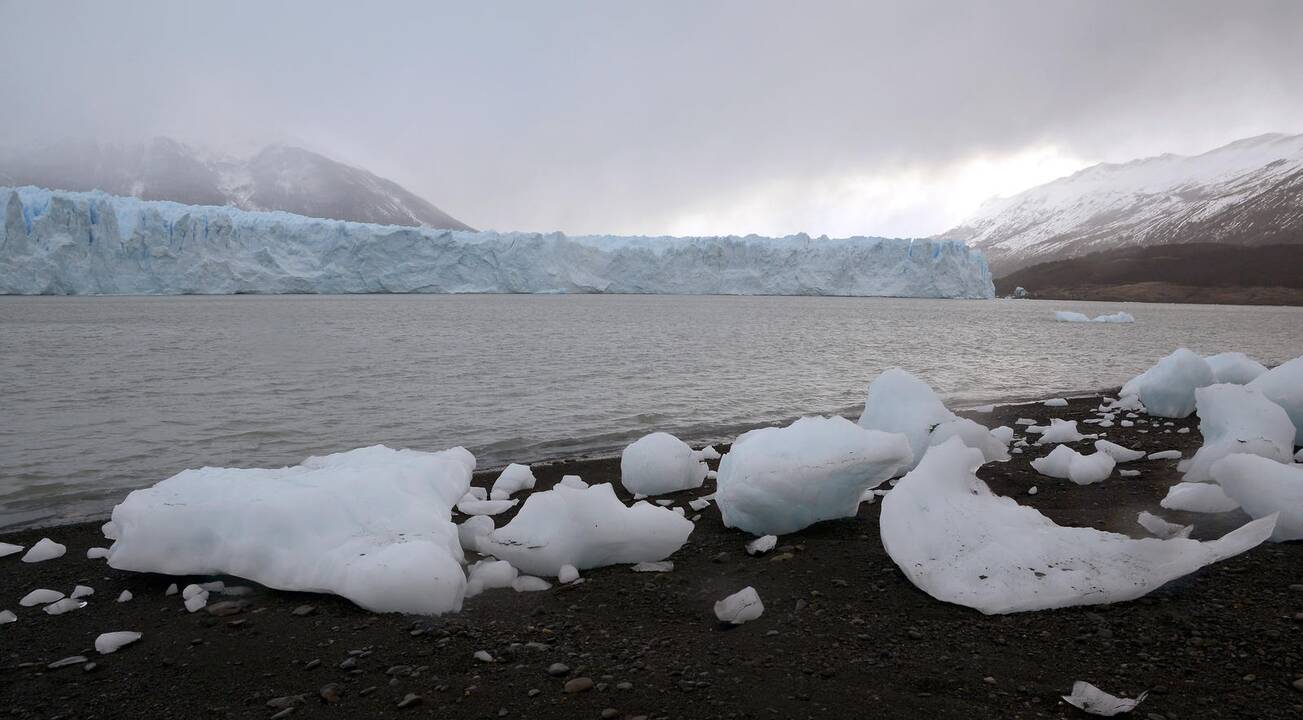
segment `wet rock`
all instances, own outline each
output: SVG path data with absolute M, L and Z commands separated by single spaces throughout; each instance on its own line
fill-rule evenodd
M 271 716 L 270 720 L 282 720 L 292 715 L 295 711 L 295 707 L 288 707 L 277 712 Z
M 564 676 L 570 672 L 570 667 L 560 662 L 556 662 L 549 666 L 546 671 L 550 676 L 557 677 Z
M 294 695 L 290 696 L 284 696 L 273 698 L 267 701 L 266 707 L 281 710 L 294 707 L 305 703 L 307 698 L 303 695 Z
M 616 689 L 624 691 L 633 690 L 633 683 L 626 681 L 615 684 Z
M 564 686 L 564 691 L 569 694 L 574 694 L 588 691 L 593 689 L 594 685 L 594 681 L 588 677 L 578 677 L 567 681 Z
M 210 604 L 205 607 L 206 611 L 211 615 L 219 617 L 224 617 L 238 614 L 246 610 L 249 604 L 247 601 L 239 600 L 228 600 Z
M 340 663 L 339 668 L 343 670 L 351 670 L 357 667 L 357 658 L 350 656 Z
M 82 664 L 87 662 L 87 658 L 85 656 L 78 655 L 68 657 L 52 662 L 47 665 L 47 668 L 52 670 L 74 665 Z
M 319 691 L 319 695 L 324 702 L 331 703 L 336 703 L 340 701 L 344 692 L 344 687 L 336 683 L 331 683 L 322 687 Z
M 304 667 L 305 670 L 310 670 L 314 669 L 319 666 L 320 666 L 321 662 L 319 659 L 313 659 L 305 664 Z
M 527 696 L 532 698 L 538 696 L 542 691 L 537 688 L 532 688 L 527 691 Z
M 404 698 L 397 703 L 397 708 L 406 708 L 415 706 L 424 703 L 424 697 L 414 693 L 408 693 Z
M 617 709 L 608 707 L 601 711 L 600 716 L 603 720 L 612 720 L 615 718 L 619 717 L 620 713 Z
M 315 606 L 308 604 L 295 607 L 291 612 L 292 615 L 301 617 L 313 614 L 316 610 Z

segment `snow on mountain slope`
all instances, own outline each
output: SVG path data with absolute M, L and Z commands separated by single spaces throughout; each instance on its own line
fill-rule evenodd
M 997 277 L 1026 266 L 1126 246 L 1178 243 L 1219 243 L 1253 245 L 1303 242 L 1303 135 L 1270 134 L 1241 140 L 1197 156 L 1164 155 L 1120 164 L 1100 164 L 1011 197 L 989 200 L 973 217 L 938 237 L 962 240 L 984 251 Z
M 149 200 L 165 200 L 198 205 L 230 205 L 247 210 L 279 210 L 310 216 L 354 221 L 467 230 L 471 228 L 393 182 L 300 148 L 273 144 L 249 158 L 211 154 L 167 138 L 158 138 L 145 145 L 102 145 L 95 143 L 66 143 L 32 152 L 0 154 L 0 185 L 30 185 L 76 191 L 97 190 Z
M 598 293 L 829 295 L 992 298 L 994 285 L 982 254 L 954 241 L 865 238 L 660 237 L 566 236 L 561 234 L 469 232 L 324 220 L 279 212 L 249 212 L 228 207 L 198 206 L 114 196 L 99 192 L 69 192 L 24 187 L 0 189 L 0 294 L 360 293 L 421 292 Z

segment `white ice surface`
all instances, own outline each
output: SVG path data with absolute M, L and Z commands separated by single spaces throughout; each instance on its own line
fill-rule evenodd
M 113 653 L 122 647 L 135 642 L 141 639 L 143 633 L 131 631 L 120 631 L 116 632 L 110 632 L 99 635 L 94 642 L 94 646 L 97 652 L 101 654 L 108 654 Z
M 956 416 L 946 408 L 934 391 L 926 383 L 901 368 L 892 368 L 882 372 L 868 387 L 865 408 L 857 424 L 865 428 L 890 433 L 901 433 L 907 438 L 914 458 L 899 470 L 901 474 L 917 465 L 929 448 L 929 437 L 934 427 L 953 420 Z
M 786 427 L 770 427 L 753 430 L 738 437 L 720 463 L 715 500 L 726 527 L 735 527 L 757 535 L 792 533 L 819 521 L 856 515 L 862 493 L 883 483 L 912 461 L 912 451 L 904 435 L 868 430 L 841 417 L 803 417 Z
M 19 605 L 23 607 L 32 607 L 36 605 L 43 605 L 52 603 L 65 598 L 65 593 L 55 590 L 42 588 L 33 590 L 27 594 L 19 601 Z
M 931 449 L 919 467 L 904 477 L 884 499 L 880 523 L 882 544 L 895 563 L 916 586 L 938 599 L 993 614 L 1124 601 L 1137 598 L 1200 567 L 1246 551 L 1271 536 L 1275 518 L 1255 520 L 1216 541 L 1202 543 L 1187 539 L 1134 539 L 1118 534 L 1058 525 L 1030 507 L 1020 506 L 1012 499 L 995 495 L 974 473 L 982 463 L 981 454 L 954 440 Z
M 25 546 L 8 543 L 0 542 L 0 557 L 4 557 L 21 552 Z
M 1258 456 L 1237 454 L 1221 459 L 1212 466 L 1211 475 L 1229 498 L 1238 503 L 1249 516 L 1257 518 L 1279 513 L 1272 540 L 1278 542 L 1303 539 L 1303 465 L 1281 464 Z
M 714 604 L 714 611 L 717 619 L 721 622 L 737 625 L 759 618 L 764 610 L 763 604 L 756 590 L 750 585 Z
M 114 509 L 111 524 L 114 536 L 108 564 L 118 569 L 179 575 L 234 575 L 277 589 L 338 594 L 371 611 L 434 614 L 459 610 L 465 581 L 457 529 L 450 521 L 450 506 L 466 493 L 475 460 L 462 448 L 432 453 L 375 446 L 306 460 L 301 465 L 274 469 L 206 468 L 182 472 L 147 489 L 135 491 Z
M 709 468 L 696 452 L 690 446 L 669 433 L 656 432 L 641 437 L 624 449 L 621 459 L 621 485 L 631 493 L 652 496 L 701 487 Z
M 1246 384 L 1268 371 L 1265 366 L 1241 352 L 1226 352 L 1204 357 L 1213 373 L 1216 383 Z
M 1124 385 L 1121 392 L 1124 400 L 1129 396 L 1137 397 L 1150 415 L 1173 418 L 1185 418 L 1195 411 L 1194 389 L 1214 384 L 1215 380 L 1212 370 L 1204 358 L 1185 348 L 1180 348 L 1163 358 L 1143 373 L 1133 378 Z
M 1290 418 L 1296 429 L 1294 445 L 1303 445 L 1303 355 L 1269 370 L 1252 381 L 1249 386 L 1259 390 L 1269 399 L 1284 409 Z
M 1098 451 L 1089 455 L 1083 455 L 1065 445 L 1058 445 L 1046 456 L 1032 460 L 1030 464 L 1038 473 L 1051 477 L 1066 479 L 1080 485 L 1092 484 L 1103 481 L 1110 475 L 1115 465 L 1115 460 L 1107 453 Z
M 1097 451 L 1106 453 L 1110 456 L 1118 463 L 1123 463 L 1137 461 L 1146 456 L 1145 452 L 1141 450 L 1133 450 L 1104 439 L 1100 439 L 1095 441 L 1094 445 Z
M 1143 692 L 1135 699 L 1119 698 L 1103 691 L 1091 684 L 1084 681 L 1076 681 L 1073 686 L 1071 694 L 1062 697 L 1066 702 L 1092 715 L 1105 716 L 1112 716 L 1133 711 L 1147 696 L 1148 692 Z
M 1160 502 L 1160 506 L 1166 509 L 1198 513 L 1214 513 L 1227 512 L 1239 508 L 1239 504 L 1228 496 L 1219 485 L 1207 483 L 1196 483 L 1182 482 L 1172 486 L 1165 497 Z
M 1257 455 L 1281 463 L 1290 463 L 1292 459 L 1295 428 L 1288 415 L 1281 407 L 1265 397 L 1256 387 L 1233 384 L 1216 384 L 1196 390 L 1196 401 L 1203 444 L 1190 459 L 1182 462 L 1179 467 L 1186 482 L 1208 482 L 1212 480 L 1210 469 L 1215 462 L 1231 454 L 1241 453 Z
M 938 445 L 953 437 L 959 437 L 964 444 L 982 451 L 987 462 L 1005 462 L 1009 460 L 1008 444 L 1012 438 L 1012 429 L 1007 428 L 992 430 L 972 420 L 965 418 L 957 417 L 949 421 L 937 425 L 929 435 L 929 445 Z
M 20 560 L 26 563 L 36 563 L 58 558 L 63 556 L 66 552 L 66 547 L 48 538 L 42 538 L 27 551 Z
M 1181 525 L 1169 522 L 1158 516 L 1143 510 L 1138 514 L 1137 521 L 1144 529 L 1160 539 L 1166 539 L 1176 537 L 1188 538 L 1193 529 L 1193 525 Z
M 536 481 L 531 469 L 528 465 L 513 463 L 506 466 L 492 485 L 490 499 L 495 500 L 505 500 L 518 491 L 532 489 L 534 488 Z

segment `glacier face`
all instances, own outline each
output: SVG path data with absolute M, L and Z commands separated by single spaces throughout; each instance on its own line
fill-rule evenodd
M 560 234 L 455 231 L 317 219 L 280 212 L 249 212 L 228 207 L 198 206 L 109 195 L 101 192 L 69 192 L 25 187 L 0 189 L 0 294 L 468 293 L 603 293 L 878 296 L 956 298 L 993 298 L 993 283 L 983 255 L 958 241 L 864 238 L 664 237 L 567 236 Z

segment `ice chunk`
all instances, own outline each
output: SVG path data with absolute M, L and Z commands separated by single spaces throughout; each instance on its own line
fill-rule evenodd
M 106 558 L 109 552 L 109 548 L 97 547 L 92 547 L 87 550 L 86 555 L 87 559 L 97 559 Z
M 563 584 L 569 584 L 574 582 L 579 579 L 580 575 L 578 570 L 572 565 L 563 565 L 558 572 L 557 581 Z
M 459 610 L 465 581 L 457 529 L 450 520 L 450 506 L 465 494 L 475 464 L 473 456 L 462 448 L 432 453 L 375 446 L 306 460 L 299 466 L 274 469 L 189 469 L 149 489 L 133 491 L 113 512 L 114 542 L 108 564 L 118 569 L 179 575 L 234 575 L 277 589 L 336 593 L 371 611 L 434 614 Z
M 776 545 L 778 539 L 776 535 L 768 534 L 755 539 L 747 543 L 745 547 L 746 551 L 749 555 L 765 554 L 772 550 Z
M 993 412 L 995 408 L 995 404 L 987 404 L 972 408 L 972 411 L 977 413 L 984 414 L 988 414 Z
M 479 650 L 473 653 L 473 658 L 478 661 L 486 663 L 492 663 L 496 661 L 491 654 L 483 650 Z
M 1123 469 L 1118 471 L 1121 477 L 1135 477 L 1141 475 L 1140 471 Z
M 530 494 L 512 522 L 480 538 L 480 551 L 507 561 L 525 573 L 554 578 L 565 564 L 581 570 L 615 564 L 626 564 L 664 559 L 681 547 L 694 527 L 692 522 L 672 511 L 644 502 L 627 507 L 622 504 L 608 482 L 581 489 L 559 485 L 552 490 Z
M 472 564 L 468 569 L 468 578 L 464 597 L 471 598 L 486 590 L 510 587 L 519 574 L 516 568 L 508 562 L 500 560 L 485 559 Z
M 552 587 L 550 583 L 540 577 L 525 575 L 521 575 L 512 580 L 511 587 L 517 592 L 535 592 L 548 590 Z
M 142 633 L 131 631 L 114 632 L 104 633 L 98 636 L 94 642 L 94 646 L 97 652 L 101 654 L 110 654 L 127 645 L 136 642 L 142 638 Z
M 123 590 L 119 595 L 116 601 L 120 603 L 129 601 L 133 599 L 133 594 L 128 590 Z
M 90 596 L 94 594 L 94 589 L 88 586 L 82 585 L 76 585 L 69 597 L 76 599 Z
M 674 567 L 673 561 L 656 561 L 654 562 L 645 561 L 632 564 L 631 569 L 635 572 L 655 572 L 657 573 L 673 571 Z
M 11 610 L 0 611 L 0 625 L 16 622 L 17 617 Z
M 1134 323 L 1135 319 L 1132 315 L 1124 311 L 1119 311 L 1112 314 L 1104 314 L 1096 316 L 1092 321 L 1098 323 Z
M 571 474 L 572 475 L 564 475 L 559 482 L 559 485 L 577 489 L 584 489 L 589 487 L 588 483 L 582 480 L 580 476 Z
M 884 500 L 880 523 L 882 544 L 895 563 L 916 586 L 938 599 L 971 607 L 988 614 L 1116 602 L 1137 598 L 1198 568 L 1245 551 L 1263 542 L 1273 531 L 1274 518 L 1255 520 L 1216 541 L 1137 539 L 1092 529 L 1059 526 L 1032 508 L 1020 506 L 1012 499 L 994 495 L 974 473 L 982 463 L 981 453 L 953 440 L 930 449 L 921 465 L 903 478 Z
M 1123 463 L 1135 461 L 1145 457 L 1146 453 L 1140 450 L 1132 450 L 1106 440 L 1097 440 L 1094 444 L 1097 451 L 1106 453 L 1118 463 Z
M 469 518 L 458 526 L 458 538 L 463 551 L 469 550 L 478 551 L 478 538 L 493 531 L 495 527 L 493 519 L 486 515 L 476 515 Z
M 1015 425 L 1028 426 L 1035 426 L 1037 421 L 1033 419 L 1027 418 L 1019 418 L 1015 421 Z
M 707 445 L 707 446 L 698 451 L 699 458 L 702 460 L 718 460 L 721 456 L 719 452 L 715 449 L 713 445 Z
M 181 595 L 183 600 L 188 600 L 195 596 L 208 592 L 198 584 L 188 584 L 182 591 Z
M 193 613 L 205 607 L 208 601 L 209 593 L 201 590 L 200 592 L 184 600 L 184 606 L 188 612 Z
M 509 510 L 519 503 L 519 499 L 491 500 L 481 500 L 466 496 L 456 504 L 458 512 L 468 515 L 497 515 Z
M 1137 522 L 1146 530 L 1158 538 L 1165 539 L 1176 537 L 1188 538 L 1194 525 L 1181 525 L 1169 522 L 1158 516 L 1143 510 L 1137 517 Z
M 1279 513 L 1272 539 L 1277 542 L 1303 539 L 1303 466 L 1282 464 L 1253 455 L 1236 454 L 1222 459 L 1212 466 L 1211 475 L 1230 499 L 1238 503 L 1249 516 L 1257 518 Z
M 1015 432 L 1013 428 L 1006 426 L 999 426 L 989 431 L 992 436 L 1002 443 L 1007 446 L 1013 439 Z
M 770 427 L 749 431 L 736 439 L 729 453 L 721 459 L 716 499 L 725 526 L 738 528 L 756 535 L 791 533 L 823 520 L 853 516 L 858 512 L 859 498 L 865 489 L 876 487 L 911 462 L 912 451 L 904 435 L 867 430 L 841 417 L 803 417 L 784 428 Z
M 1104 716 L 1113 716 L 1123 713 L 1129 713 L 1147 697 L 1148 692 L 1143 692 L 1134 700 L 1119 698 L 1105 692 L 1087 682 L 1081 681 L 1076 681 L 1073 686 L 1071 694 L 1063 697 L 1066 702 L 1090 714 Z
M 1294 461 L 1297 463 L 1303 463 L 1303 449 L 1300 449 L 1294 456 Z
M 494 500 L 505 500 L 518 491 L 531 489 L 535 488 L 536 480 L 529 465 L 513 463 L 505 468 L 493 484 L 490 497 Z
M 1185 473 L 1184 480 L 1190 482 L 1211 482 L 1210 468 L 1214 463 L 1230 454 L 1240 453 L 1257 455 L 1281 463 L 1291 463 L 1295 429 L 1287 414 L 1281 407 L 1265 397 L 1257 387 L 1231 384 L 1217 384 L 1196 390 L 1197 411 L 1204 443 L 1195 454 L 1177 468 Z
M 719 621 L 735 625 L 739 625 L 758 618 L 762 615 L 764 609 L 763 604 L 756 590 L 750 585 L 714 604 L 715 614 Z
M 179 592 L 177 584 L 174 583 L 169 585 L 165 592 L 165 596 L 169 596 L 177 594 Z
M 663 432 L 656 432 L 640 438 L 625 448 L 621 458 L 621 483 L 629 492 L 652 496 L 701 487 L 708 470 L 707 465 L 699 460 L 696 453 L 685 443 L 674 436 Z
M 702 510 L 710 505 L 710 501 L 703 499 L 695 499 L 688 502 L 689 506 L 694 512 Z
M 478 500 L 483 501 L 489 499 L 489 495 L 488 490 L 482 487 L 474 486 L 469 486 L 466 493 L 461 499 L 463 501 L 467 501 Z
M 1303 355 L 1271 369 L 1250 382 L 1249 386 L 1258 389 L 1270 400 L 1284 409 L 1296 429 L 1294 445 L 1303 445 Z
M 25 607 L 32 607 L 36 605 L 43 605 L 53 603 L 64 598 L 66 593 L 54 590 L 42 588 L 31 591 L 19 601 L 20 606 Z
M 1032 486 L 1027 491 L 1028 495 L 1034 495 L 1038 494 L 1038 486 Z
M 911 461 L 899 469 L 900 474 L 917 465 L 929 447 L 929 438 L 932 428 L 956 418 L 926 383 L 900 368 L 892 368 L 883 372 L 869 384 L 864 411 L 858 422 L 861 427 L 884 432 L 905 434 L 914 456 Z
M 1198 388 L 1214 384 L 1215 380 L 1211 368 L 1202 357 L 1185 348 L 1179 348 L 1171 354 L 1161 359 L 1153 366 L 1124 385 L 1121 394 L 1125 396 L 1136 396 L 1150 415 L 1173 418 L 1185 418 L 1195 411 L 1194 391 Z
M 1199 513 L 1212 513 L 1227 512 L 1239 508 L 1239 503 L 1227 496 L 1221 487 L 1215 484 L 1182 482 L 1171 487 L 1166 495 L 1160 502 L 1160 506 L 1166 509 Z
M 1204 358 L 1213 372 L 1215 383 L 1229 383 L 1243 385 L 1248 383 L 1267 372 L 1267 368 L 1260 363 L 1241 352 L 1226 352 Z
M 1005 462 L 1011 458 L 1007 447 L 1012 435 L 1012 430 L 1008 428 L 1003 429 L 1009 431 L 1007 435 L 1003 431 L 999 434 L 972 420 L 965 418 L 957 418 L 938 425 L 929 436 L 929 445 L 937 445 L 952 437 L 959 437 L 964 444 L 982 451 L 987 462 Z
M 1056 443 L 1066 443 L 1079 441 L 1087 437 L 1079 432 L 1076 421 L 1068 421 L 1055 418 L 1050 420 L 1050 426 L 1035 426 L 1041 429 L 1041 436 L 1036 442 L 1037 446 Z M 1035 428 L 1029 428 L 1027 432 L 1032 432 Z
M 24 546 L 8 543 L 0 542 L 0 557 L 3 557 L 21 552 L 24 548 Z
M 1043 401 L 1042 405 L 1046 407 L 1065 407 L 1068 405 L 1068 401 L 1063 398 L 1051 398 Z
M 43 538 L 31 547 L 21 559 L 24 563 L 36 563 L 58 558 L 63 556 L 66 552 L 66 547 L 48 538 Z
M 52 616 L 59 615 L 86 607 L 88 603 L 82 600 L 69 598 L 65 598 L 46 606 L 43 611 Z
M 1055 320 L 1061 322 L 1090 322 L 1090 318 L 1086 315 L 1075 311 L 1055 311 Z
M 1058 445 L 1047 456 L 1032 460 L 1031 465 L 1040 474 L 1057 478 L 1068 479 L 1077 484 L 1083 485 L 1101 482 L 1110 475 L 1115 465 L 1114 459 L 1107 453 L 1098 451 L 1090 455 L 1083 455 L 1065 445 Z
M 1147 460 L 1164 460 L 1179 459 L 1182 457 L 1182 453 L 1178 450 L 1171 450 L 1159 451 L 1147 454 Z

